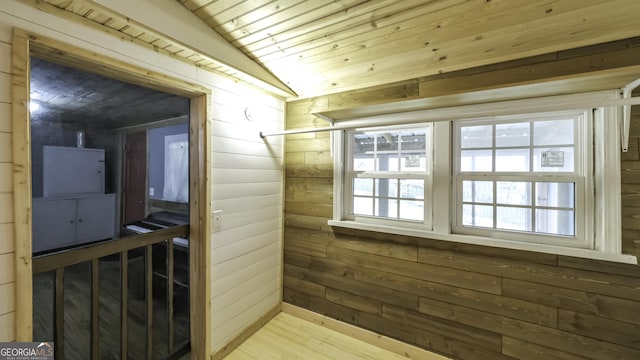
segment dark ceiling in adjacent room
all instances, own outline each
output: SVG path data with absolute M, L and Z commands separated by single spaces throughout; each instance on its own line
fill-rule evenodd
M 189 107 L 189 99 L 120 81 L 35 58 L 31 58 L 31 101 L 39 104 L 39 109 L 30 113 L 34 121 L 57 121 L 85 127 L 109 130 L 123 128 L 188 115 Z

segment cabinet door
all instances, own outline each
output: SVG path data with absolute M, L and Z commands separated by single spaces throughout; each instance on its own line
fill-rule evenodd
M 103 196 L 90 197 L 77 199 L 77 243 L 82 243 L 100 240 L 113 238 L 115 230 L 115 194 L 107 194 Z
M 48 250 L 70 245 L 75 242 L 76 234 L 76 202 L 74 199 L 58 200 L 50 200 L 39 198 L 34 198 L 32 210 L 33 214 L 33 223 L 32 242 L 33 252 Z
M 62 196 L 73 196 L 79 194 L 99 193 L 104 193 L 104 183 L 105 157 L 104 150 L 100 149 L 94 149 L 50 146 L 43 146 L 43 193 L 44 197 Z

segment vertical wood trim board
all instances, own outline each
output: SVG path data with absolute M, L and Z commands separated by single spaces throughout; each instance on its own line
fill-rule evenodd
M 15 335 L 16 341 L 31 341 L 32 335 L 32 303 L 31 234 L 31 164 L 30 123 L 28 110 L 29 94 L 29 41 L 27 37 L 15 33 L 13 37 L 12 68 L 12 110 L 13 132 L 13 167 L 15 230 L 16 272 L 16 307 Z

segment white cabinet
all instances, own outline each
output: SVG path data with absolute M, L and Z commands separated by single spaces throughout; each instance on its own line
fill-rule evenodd
M 100 240 L 113 238 L 115 230 L 115 194 L 100 194 L 82 197 L 54 198 L 33 198 L 33 252 L 38 252 Z
M 101 149 L 80 148 L 52 146 L 45 145 L 43 148 L 43 197 L 56 197 L 83 194 L 104 194 L 105 190 L 105 151 Z

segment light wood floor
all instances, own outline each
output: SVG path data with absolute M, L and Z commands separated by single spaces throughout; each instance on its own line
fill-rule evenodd
M 256 360 L 277 359 L 281 360 L 298 359 L 304 359 L 323 360 L 328 359 L 351 360 L 407 360 L 407 358 L 332 330 L 326 328 L 285 313 L 280 313 L 224 359 L 227 360 Z

